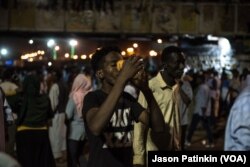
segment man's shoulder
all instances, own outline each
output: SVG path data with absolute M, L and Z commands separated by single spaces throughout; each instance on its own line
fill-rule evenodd
M 243 89 L 241 94 L 239 95 L 242 96 L 250 96 L 250 86 L 249 84 L 246 88 L 245 86 L 245 89 Z
M 149 80 L 149 86 L 151 87 L 155 87 L 160 86 L 160 83 L 164 81 L 163 80 L 160 74 L 158 72 L 158 74 Z
M 230 112 L 235 113 L 234 117 L 237 117 L 242 118 L 242 115 L 244 115 L 244 118 L 248 117 L 249 119 L 250 114 L 249 110 L 250 106 L 249 99 L 250 101 L 250 89 L 246 90 L 245 88 L 243 91 L 238 97 L 233 106 L 234 107 L 232 107 Z
M 86 96 L 89 96 L 102 94 L 102 91 L 100 90 L 95 90 L 93 91 L 89 91 Z
M 101 90 L 93 90 L 95 91 L 91 91 L 86 94 L 85 98 L 89 98 L 93 99 L 94 98 L 98 99 L 103 97 L 103 98 L 107 96 L 108 95 Z
M 5 81 L 1 83 L 0 82 L 0 86 L 10 86 L 16 88 L 14 87 L 19 87 L 14 83 L 9 81 Z
M 51 90 L 59 90 L 59 86 L 58 83 L 54 83 L 53 85 L 52 83 Z
M 245 89 L 244 89 L 238 97 L 236 102 L 235 102 L 237 106 L 242 106 L 242 105 L 246 106 L 250 106 L 249 100 L 250 98 L 250 87 L 249 86 Z
M 137 101 L 135 97 L 133 97 L 130 93 L 123 91 L 122 96 L 124 98 L 127 100 L 132 101 Z

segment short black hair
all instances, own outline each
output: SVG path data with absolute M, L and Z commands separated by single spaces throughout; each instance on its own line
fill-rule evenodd
M 180 47 L 174 46 L 169 46 L 165 48 L 164 49 L 162 52 L 161 56 L 161 60 L 164 64 L 164 62 L 168 62 L 171 58 L 171 55 L 174 53 L 180 54 L 182 53 L 182 49 Z
M 91 61 L 91 65 L 94 72 L 94 73 L 100 69 L 102 67 L 104 58 L 105 58 L 105 56 L 111 52 L 116 52 L 121 53 L 121 51 L 119 47 L 115 46 L 104 46 L 106 47 L 102 47 L 101 49 L 96 50 L 96 51 L 93 55 Z

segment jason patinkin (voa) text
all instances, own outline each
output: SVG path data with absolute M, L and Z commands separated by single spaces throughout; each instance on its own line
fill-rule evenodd
M 180 157 L 174 156 L 175 157 L 164 156 L 160 156 L 156 155 L 150 160 L 154 163 L 167 162 L 218 162 L 218 158 L 211 155 L 200 155 L 202 156 L 196 155 L 191 156 L 185 155 L 181 155 Z

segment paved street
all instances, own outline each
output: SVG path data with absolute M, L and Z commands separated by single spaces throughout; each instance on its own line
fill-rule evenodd
M 205 138 L 206 140 L 206 134 L 202 126 L 201 127 L 201 122 L 198 126 L 198 127 L 195 132 L 192 138 L 191 146 L 186 149 L 189 150 L 203 150 L 201 151 L 210 150 L 219 150 L 217 151 L 223 150 L 224 144 L 224 137 L 226 122 L 226 118 L 222 118 L 218 120 L 217 125 L 213 130 L 215 147 L 213 148 L 205 148 L 205 145 L 202 144 L 202 142 Z

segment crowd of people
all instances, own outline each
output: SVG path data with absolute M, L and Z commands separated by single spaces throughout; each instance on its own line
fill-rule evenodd
M 75 70 L 55 69 L 34 69 L 18 71 L 11 69 L 3 69 L 0 94 L 0 150 L 15 158 L 22 167 L 45 166 L 52 167 L 59 163 L 67 161 L 68 167 L 77 167 L 81 166 L 96 167 L 113 166 L 120 167 L 147 166 L 147 152 L 160 150 L 173 151 L 185 151 L 193 144 L 192 137 L 200 121 L 206 133 L 204 147 L 208 149 L 213 148 L 216 144 L 212 131 L 217 124 L 217 120 L 221 117 L 228 118 L 225 134 L 225 150 L 250 150 L 249 111 L 250 76 L 248 69 L 244 69 L 241 76 L 237 68 L 227 72 L 224 68 L 221 74 L 214 69 L 195 71 L 190 69 L 184 73 L 186 56 L 178 46 L 168 46 L 162 51 L 159 70 L 152 76 L 147 71 L 144 60 L 138 56 L 122 57 L 120 48 L 106 46 L 96 51 L 93 55 L 91 61 L 91 70 L 73 69 Z M 79 162 L 82 157 L 86 163 Z M 228 75 L 232 73 L 232 79 Z

